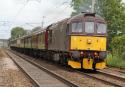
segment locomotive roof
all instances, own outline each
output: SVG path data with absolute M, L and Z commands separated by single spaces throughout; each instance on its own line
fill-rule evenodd
M 66 18 L 62 20 L 52 24 L 47 27 L 46 30 L 48 27 L 51 31 L 51 27 L 53 27 L 61 23 L 68 23 L 66 22 L 70 19 L 68 18 Z
M 96 17 L 94 18 L 99 19 L 103 21 L 105 21 L 103 20 L 105 19 L 100 16 L 94 13 L 88 13 L 82 12 L 84 13 L 81 13 L 77 15 L 70 18 L 68 22 L 69 23 L 75 20 L 82 20 L 82 18 L 86 16 L 89 17 Z

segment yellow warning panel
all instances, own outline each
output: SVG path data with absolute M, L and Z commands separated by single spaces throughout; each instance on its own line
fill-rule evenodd
M 81 63 L 79 62 L 74 61 L 70 60 L 68 61 L 68 65 L 69 65 L 73 68 L 80 69 L 81 67 Z
M 93 69 L 93 65 L 92 67 L 93 63 L 93 59 L 84 58 L 83 61 L 83 68 L 86 69 Z
M 106 68 L 106 62 L 99 62 L 101 63 L 96 63 L 96 69 L 102 69 Z

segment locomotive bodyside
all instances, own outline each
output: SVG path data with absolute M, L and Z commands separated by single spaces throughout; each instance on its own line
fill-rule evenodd
M 67 27 L 68 29 L 67 23 L 68 19 L 66 19 L 62 21 L 52 25 L 48 28 L 48 33 L 49 31 L 48 36 L 48 50 L 58 51 L 62 51 L 63 52 L 68 51 L 68 40 L 67 42 L 68 38 L 67 33 Z

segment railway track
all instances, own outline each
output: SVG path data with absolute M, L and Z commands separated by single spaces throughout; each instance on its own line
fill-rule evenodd
M 119 72 L 125 74 L 125 69 L 124 71 L 122 70 L 116 70 Z
M 112 73 L 109 73 L 104 71 L 98 71 L 96 73 L 85 73 L 86 72 L 76 71 L 78 74 L 85 75 L 90 78 L 96 79 L 96 80 L 101 81 L 103 83 L 108 85 L 110 85 L 115 87 L 124 87 L 125 86 L 125 83 L 124 82 L 125 82 L 125 79 L 124 76 L 123 77 Z M 32 63 L 32 61 L 26 59 L 28 61 Z M 19 57 L 20 55 L 18 55 Z M 24 59 L 25 59 L 25 58 Z
M 95 73 L 85 73 L 80 71 L 76 71 L 79 73 L 85 75 L 89 77 L 97 80 L 102 82 L 102 83 L 110 85 L 116 87 L 125 87 L 125 77 L 124 76 L 120 76 L 112 73 L 113 74 L 102 71 L 98 70 L 100 71 L 98 71 Z
M 36 63 L 29 60 L 18 55 L 13 52 L 14 53 L 11 53 L 8 51 L 5 52 L 9 55 L 7 56 L 10 56 L 13 61 L 17 64 L 20 69 L 21 67 L 21 70 L 27 74 L 25 75 L 29 75 L 27 76 L 32 80 L 30 81 L 34 82 L 35 86 L 40 87 L 79 87 L 79 86 L 63 77 L 56 73 L 55 73 L 52 71 Z M 30 74 L 26 71 L 25 71 L 24 66 L 20 66 L 22 65 L 18 63 L 22 60 L 23 64 L 25 62 L 28 64 L 29 62 L 30 66 L 31 66 L 31 65 L 37 68 L 36 70 L 34 69 L 33 71 L 37 71 L 37 73 L 35 74 L 40 74 L 39 75 L 38 79 L 36 75 L 36 80 L 31 74 Z M 43 77 L 44 75 L 43 79 L 42 79 L 40 71 L 45 72 L 43 73 L 42 74 Z M 40 80 L 46 80 L 46 81 L 41 82 Z M 31 67 L 28 67 L 28 65 L 24 65 L 26 66 L 29 68 Z M 20 59 L 20 61 L 16 60 L 19 59 Z M 32 73 L 34 72 L 30 72 Z M 19 58 L 16 58 L 17 57 Z M 39 73 L 38 72 L 39 70 Z M 48 79 L 45 79 L 46 78 Z
M 103 71 L 98 71 L 98 73 L 112 78 L 125 82 L 125 74 L 122 74 L 122 76 L 119 72 L 119 75 L 118 75 L 114 73 L 110 73 L 102 70 Z
M 111 68 L 106 68 L 106 70 L 111 70 L 117 72 L 119 72 L 125 74 L 125 69 L 116 68 L 110 67 Z

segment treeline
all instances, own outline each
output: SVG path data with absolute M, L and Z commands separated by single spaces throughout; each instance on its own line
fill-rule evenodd
M 15 39 L 20 37 L 26 34 L 26 30 L 24 28 L 20 27 L 14 27 L 13 29 L 12 27 L 11 34 L 11 39 Z
M 95 0 L 96 4 L 95 5 L 95 13 L 96 13 L 103 17 L 107 21 L 108 35 L 108 50 L 112 52 L 114 54 L 118 56 L 122 56 L 121 55 L 125 57 L 125 2 L 124 4 L 122 0 Z M 82 11 L 91 11 L 92 4 L 92 0 L 72 0 L 72 4 L 74 11 L 72 14 L 73 15 L 75 15 L 81 12 Z
M 12 28 L 11 33 L 11 39 L 14 39 L 27 35 L 40 30 L 42 28 L 40 26 L 36 27 L 31 30 L 27 29 L 29 30 L 22 28 L 24 27 L 17 27 L 19 26 Z

